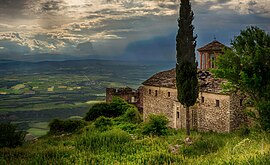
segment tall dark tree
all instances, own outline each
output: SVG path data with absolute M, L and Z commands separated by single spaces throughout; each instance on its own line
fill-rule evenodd
M 189 137 L 190 133 L 190 117 L 189 108 L 195 104 L 198 96 L 198 87 L 197 70 L 197 66 L 195 60 L 195 55 L 196 39 L 193 35 L 194 26 L 191 24 L 194 18 L 194 14 L 191 9 L 191 5 L 189 0 L 181 0 L 180 7 L 180 17 L 178 20 L 178 24 L 179 30 L 176 39 L 177 44 L 176 45 L 177 55 L 176 74 L 177 86 L 178 96 L 178 100 L 181 104 L 185 106 L 186 110 L 186 133 Z

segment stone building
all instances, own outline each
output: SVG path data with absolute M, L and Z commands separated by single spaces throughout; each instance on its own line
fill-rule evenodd
M 235 94 L 231 93 L 224 93 L 221 88 L 221 83 L 224 82 L 223 80 L 214 78 L 210 72 L 206 71 L 199 70 L 198 73 L 199 79 L 200 91 L 197 103 L 190 109 L 191 128 L 201 131 L 228 132 L 232 131 L 236 129 L 244 123 L 246 119 L 243 110 L 242 99 Z M 168 117 L 169 121 L 170 121 L 169 126 L 178 129 L 185 128 L 186 124 L 186 112 L 184 107 L 179 103 L 177 99 L 176 78 L 176 72 L 174 68 L 170 70 L 158 73 L 151 77 L 143 83 L 143 117 L 145 121 L 150 114 L 162 114 Z
M 230 132 L 240 127 L 247 120 L 243 111 L 244 107 L 242 103 L 244 99 L 233 93 L 224 92 L 221 87 L 221 84 L 225 82 L 224 80 L 215 78 L 207 69 L 215 67 L 213 62 L 226 46 L 215 40 L 203 47 L 198 49 L 200 56 L 200 69 L 198 69 L 198 74 L 200 90 L 197 102 L 190 110 L 191 128 L 201 131 Z M 171 69 L 171 70 L 160 72 L 154 75 L 144 82 L 142 87 L 140 87 L 136 92 L 129 88 L 121 89 L 116 89 L 108 88 L 106 92 L 107 95 L 106 99 L 109 103 L 114 95 L 122 98 L 129 102 L 134 104 L 141 110 L 143 110 L 143 119 L 146 120 L 150 114 L 164 114 L 169 120 L 169 126 L 178 129 L 185 129 L 186 125 L 186 110 L 177 99 L 176 77 L 176 73 L 175 69 Z

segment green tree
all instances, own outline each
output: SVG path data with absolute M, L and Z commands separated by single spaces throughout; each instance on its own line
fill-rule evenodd
M 0 148 L 5 147 L 14 148 L 23 144 L 26 133 L 22 131 L 17 131 L 16 128 L 17 128 L 16 126 L 9 123 L 1 123 L 0 126 Z
M 230 89 L 234 91 L 240 91 L 249 98 L 252 106 L 255 106 L 259 113 L 260 118 L 259 119 L 263 128 L 266 129 L 266 128 L 270 129 L 270 123 L 266 123 L 270 121 L 270 54 L 270 38 L 269 34 L 262 30 L 257 27 L 249 27 L 246 29 L 241 31 L 240 35 L 234 38 L 234 39 L 231 43 L 231 49 L 224 49 L 224 55 L 220 56 L 219 57 L 216 62 L 217 68 L 212 71 L 216 76 L 228 80 L 226 86 Z
M 190 133 L 190 120 L 189 107 L 195 105 L 198 95 L 198 87 L 197 70 L 197 66 L 195 62 L 195 55 L 196 39 L 193 35 L 194 26 L 192 24 L 194 17 L 193 11 L 191 9 L 191 5 L 189 0 L 181 0 L 180 9 L 180 17 L 178 20 L 178 24 L 179 30 L 176 39 L 177 44 L 176 45 L 177 54 L 176 75 L 177 86 L 178 96 L 178 101 L 186 107 L 186 133 L 189 137 Z

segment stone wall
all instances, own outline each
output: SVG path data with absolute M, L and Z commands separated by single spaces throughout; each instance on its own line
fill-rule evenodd
M 176 98 L 176 94 L 174 89 L 158 87 L 148 86 L 144 86 L 143 93 L 143 118 L 145 122 L 150 114 L 161 114 L 166 116 L 169 120 L 170 121 L 169 126 L 174 128 L 174 125 L 173 114 L 174 116 L 173 105 L 174 107 L 173 100 L 177 99 Z M 170 92 L 170 96 L 169 97 L 168 92 Z
M 159 87 L 148 86 L 144 86 L 143 93 L 143 118 L 145 122 L 150 114 L 161 114 L 166 116 L 169 120 L 169 126 L 173 128 L 182 129 L 180 128 L 185 128 L 186 124 L 186 111 L 184 107 L 177 100 L 177 93 L 176 89 L 171 88 Z M 196 117 L 196 109 L 192 108 L 190 108 L 191 129 L 192 128 L 196 129 L 195 128 L 197 122 Z
M 197 104 L 190 108 L 190 113 L 191 129 L 197 129 L 200 131 L 205 131 L 226 132 L 230 132 L 230 96 L 228 95 L 215 94 L 211 93 L 202 92 L 199 96 Z M 143 99 L 144 111 L 143 116 L 146 121 L 149 114 L 162 114 L 168 117 L 169 121 L 170 121 L 169 126 L 173 128 L 186 128 L 186 111 L 184 107 L 177 100 L 177 90 L 172 88 L 157 87 L 149 86 L 144 86 L 143 95 Z M 204 102 L 202 102 L 202 97 L 204 97 Z M 219 104 L 217 107 L 217 101 L 218 100 Z
M 143 107 L 142 94 L 142 88 L 141 86 L 138 90 L 134 90 L 128 87 L 124 88 L 117 88 L 119 89 L 113 88 L 107 88 L 106 91 L 106 102 L 109 103 L 112 101 L 113 97 L 119 97 L 123 99 L 128 102 L 128 103 L 133 104 L 137 107 L 140 112 L 143 113 L 142 111 Z
M 229 95 L 213 93 L 201 92 L 199 95 L 197 103 L 192 107 L 190 109 L 190 113 L 191 129 L 196 129 L 203 132 L 208 131 L 212 131 L 221 133 L 233 131 L 244 123 L 246 119 L 243 110 L 244 106 L 240 106 L 240 98 L 236 95 Z M 144 111 L 143 116 L 144 122 L 150 114 L 162 114 L 166 116 L 170 121 L 169 126 L 173 128 L 186 129 L 186 111 L 183 105 L 177 101 L 177 90 L 172 88 L 159 87 L 149 86 L 143 86 L 143 105 Z
M 232 94 L 230 98 L 230 130 L 232 131 L 242 126 L 243 124 L 248 123 L 247 119 L 247 115 L 244 112 L 245 106 L 243 104 L 243 98 L 236 94 Z
M 199 96 L 198 115 L 198 130 L 201 131 L 205 131 L 224 132 L 230 132 L 230 96 L 228 95 L 215 94 L 211 93 L 201 92 Z M 217 105 L 218 103 L 219 101 L 219 105 Z

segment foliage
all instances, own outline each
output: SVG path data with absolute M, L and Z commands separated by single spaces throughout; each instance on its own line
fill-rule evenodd
M 138 110 L 135 106 L 132 106 L 127 109 L 127 110 L 122 116 L 123 121 L 130 122 L 130 123 L 134 123 L 134 124 L 142 122 L 142 119 L 140 114 Z
M 95 128 L 96 128 L 101 131 L 105 131 L 109 129 L 109 126 L 110 128 L 113 124 L 112 120 L 110 119 L 112 118 L 107 118 L 103 116 L 102 116 L 98 118 L 97 118 L 94 123 Z
M 112 130 L 100 133 L 98 132 L 88 132 L 80 138 L 77 140 L 76 147 L 79 149 L 86 149 L 92 151 L 90 152 L 98 153 L 100 150 L 104 148 L 108 151 L 115 151 L 124 150 L 123 145 L 131 140 L 131 139 L 130 135 L 126 132 L 121 130 L 115 129 Z
M 87 113 L 84 119 L 87 121 L 93 121 L 96 119 L 101 116 L 109 117 L 109 118 L 113 117 L 117 117 L 125 113 L 129 107 L 130 108 L 132 106 L 122 99 L 117 97 L 114 97 L 111 103 L 101 103 L 93 105 Z
M 215 152 L 217 152 L 219 148 L 223 147 L 225 145 L 222 140 L 223 139 L 218 138 L 206 137 L 201 137 L 197 139 L 190 145 L 184 145 L 181 149 L 182 154 L 186 156 L 195 156 L 206 155 Z
M 185 145 L 183 141 L 185 135 L 183 131 L 178 131 L 177 134 L 160 137 L 144 137 L 137 139 L 133 139 L 127 132 L 114 128 L 104 132 L 95 132 L 94 130 L 86 131 L 81 134 L 75 134 L 72 136 L 57 137 L 53 136 L 48 136 L 40 138 L 33 144 L 30 143 L 14 149 L 4 148 L 0 149 L 0 164 L 19 164 L 23 165 L 34 164 L 120 164 L 141 165 L 146 164 L 154 165 L 159 164 L 169 164 L 173 165 L 180 164 L 270 164 L 270 137 L 269 133 L 255 132 L 253 131 L 244 138 L 234 133 L 230 134 L 202 133 L 192 132 L 193 144 L 189 145 Z M 171 144 L 176 145 L 180 145 L 179 152 L 173 153 L 168 149 Z
M 68 119 L 70 120 L 63 120 L 55 119 L 50 123 L 49 124 L 50 129 L 49 132 L 51 134 L 55 134 L 68 133 L 72 133 L 79 130 L 80 129 L 84 127 L 86 123 L 82 120 L 74 120 Z
M 197 68 L 193 66 L 192 65 L 191 63 L 187 62 L 182 62 L 182 66 L 181 64 L 177 69 L 177 73 L 178 79 L 177 78 L 178 86 L 178 99 L 180 103 L 187 107 L 193 106 L 196 102 L 198 95 L 198 85 L 197 72 Z
M 241 31 L 240 35 L 233 40 L 231 44 L 232 45 L 231 49 L 225 49 L 224 54 L 218 58 L 216 62 L 217 66 L 217 69 L 213 69 L 213 73 L 218 77 L 228 80 L 228 84 L 230 89 L 234 91 L 240 91 L 250 99 L 249 103 L 253 104 L 259 112 L 260 116 L 259 120 L 264 130 L 270 129 L 269 110 L 270 92 L 270 35 L 257 27 L 249 27 L 246 29 Z
M 166 116 L 160 115 L 156 115 L 153 114 L 149 115 L 149 120 L 144 125 L 142 129 L 142 133 L 146 135 L 154 135 L 158 136 L 165 135 L 168 133 L 168 129 L 167 125 L 169 122 L 169 121 Z
M 186 116 L 186 125 L 187 135 L 190 136 L 190 124 L 189 107 L 194 105 L 197 99 L 199 90 L 198 88 L 197 67 L 195 61 L 195 55 L 196 39 L 193 35 L 194 26 L 191 24 L 194 18 L 194 14 L 192 10 L 191 11 L 191 6 L 189 0 L 181 0 L 180 9 L 180 17 L 178 21 L 178 25 L 179 29 L 176 39 L 177 44 L 176 45 L 177 54 L 176 75 L 176 82 L 178 94 L 177 97 L 179 102 L 185 106 L 187 111 Z
M 135 133 L 139 132 L 139 127 L 140 125 L 139 124 L 127 123 L 119 123 L 116 127 L 121 129 L 122 130 L 126 131 L 126 132 L 134 134 Z
M 107 118 L 108 114 L 105 112 L 108 112 L 110 108 L 110 104 L 106 103 L 100 103 L 93 105 L 90 109 L 86 114 L 85 118 L 83 118 L 87 121 L 92 121 L 96 119 L 101 116 L 106 116 Z
M 250 27 L 245 30 L 242 30 L 239 36 L 235 37 L 231 44 L 232 45 L 231 49 L 225 49 L 225 53 L 217 59 L 216 63 L 217 65 L 217 69 L 213 69 L 214 74 L 218 77 L 227 79 L 236 89 L 241 91 L 252 98 L 252 100 L 259 101 L 269 98 L 270 94 L 270 56 L 270 36 L 266 32 L 262 30 L 257 27 Z
M 257 105 L 257 109 L 259 113 L 259 122 L 263 130 L 268 131 L 270 131 L 270 100 L 267 102 L 261 102 Z
M 0 148 L 5 147 L 13 148 L 19 146 L 23 144 L 26 133 L 21 131 L 16 131 L 16 126 L 9 123 L 1 123 L 0 126 Z

